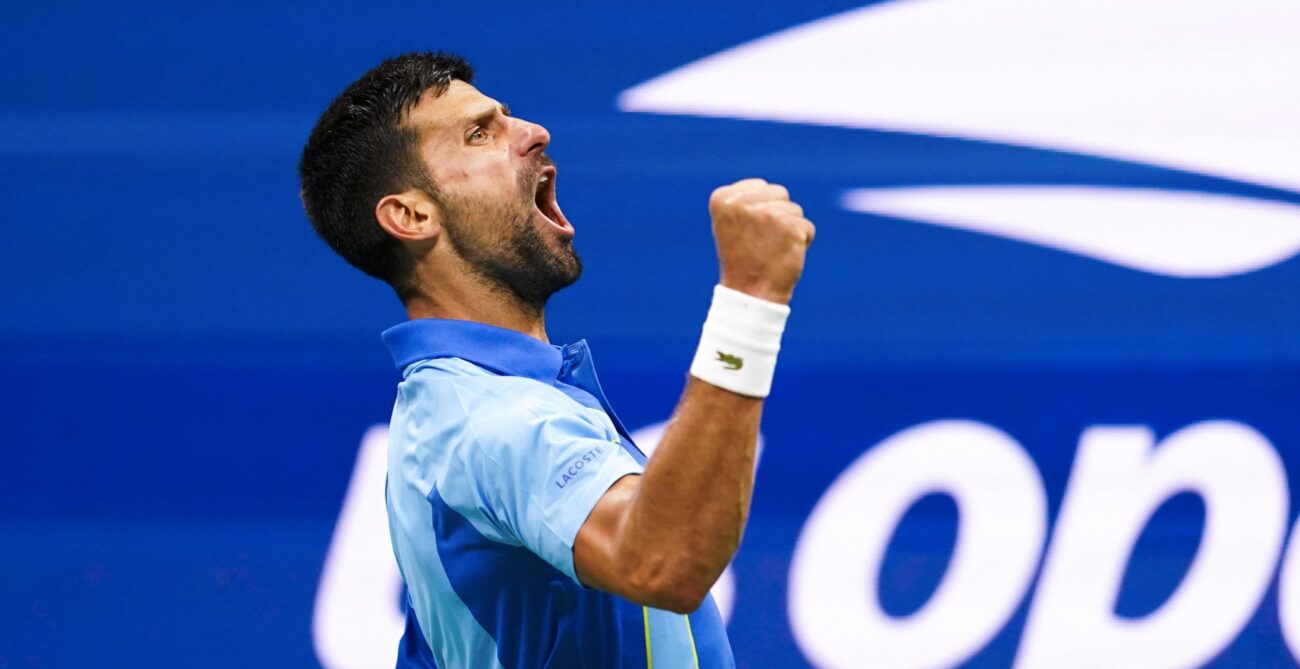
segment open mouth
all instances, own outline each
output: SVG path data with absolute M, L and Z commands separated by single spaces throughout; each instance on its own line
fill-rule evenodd
M 539 213 L 561 232 L 571 236 L 573 232 L 573 227 L 564 216 L 558 205 L 555 187 L 557 171 L 554 166 L 549 166 L 543 169 L 539 178 L 535 198 L 535 203 Z

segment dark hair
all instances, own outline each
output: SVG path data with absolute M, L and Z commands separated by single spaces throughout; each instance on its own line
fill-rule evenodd
M 473 69 L 464 59 L 447 53 L 410 53 L 387 59 L 352 84 L 331 102 L 314 127 L 303 150 L 299 165 L 302 203 L 316 233 L 350 264 L 392 286 L 403 300 L 418 292 L 411 279 L 413 260 L 400 241 L 385 232 L 375 219 L 374 208 L 382 197 L 416 186 L 436 198 L 438 193 L 418 154 L 418 132 L 405 124 L 406 116 L 427 90 L 441 96 L 452 80 L 472 81 Z

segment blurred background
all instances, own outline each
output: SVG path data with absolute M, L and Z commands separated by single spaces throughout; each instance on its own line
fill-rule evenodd
M 581 282 L 554 298 L 547 318 L 552 341 L 590 340 L 611 402 L 648 448 L 676 402 L 717 274 L 705 203 L 713 187 L 752 175 L 786 184 L 818 227 L 765 418 L 756 496 L 744 544 L 718 589 L 739 667 L 1293 667 L 1300 656 L 1300 553 L 1292 536 L 1300 447 L 1300 4 L 1283 0 L 896 0 L 889 2 L 468 3 L 111 3 L 55 0 L 0 8 L 0 269 L 0 667 L 391 667 L 400 630 L 400 590 L 383 519 L 383 436 L 398 376 L 377 334 L 405 316 L 389 289 L 348 267 L 313 236 L 297 198 L 296 157 L 316 117 L 341 89 L 384 57 L 415 49 L 458 51 L 478 68 L 477 87 L 551 130 L 560 198 L 587 268 Z

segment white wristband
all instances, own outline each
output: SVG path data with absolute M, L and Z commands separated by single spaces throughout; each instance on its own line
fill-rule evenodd
M 719 285 L 715 286 L 713 300 L 703 330 L 700 343 L 690 369 L 691 375 L 708 383 L 742 395 L 761 398 L 769 394 L 782 335 L 790 309 L 787 305 L 768 301 Z

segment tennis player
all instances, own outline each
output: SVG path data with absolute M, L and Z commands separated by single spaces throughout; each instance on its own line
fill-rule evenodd
M 582 267 L 573 245 L 575 230 L 557 203 L 557 169 L 545 152 L 551 136 L 471 86 L 472 68 L 456 55 L 416 53 L 389 59 L 357 80 L 329 105 L 306 142 L 299 169 L 304 207 L 317 233 L 349 263 L 393 286 L 411 319 L 382 333 L 402 374 L 391 422 L 387 496 L 392 545 L 407 588 L 407 627 L 398 652 L 397 667 L 480 668 L 723 668 L 735 665 L 724 627 L 709 591 L 737 550 L 750 506 L 758 429 L 791 299 L 815 230 L 783 187 L 751 178 L 715 190 L 708 203 L 721 271 L 682 398 L 653 458 L 644 458 L 602 393 L 586 342 L 554 347 L 548 342 L 543 311 L 550 295 L 578 280 Z

